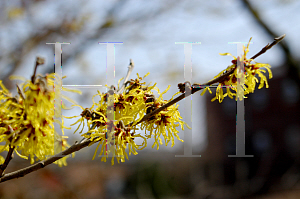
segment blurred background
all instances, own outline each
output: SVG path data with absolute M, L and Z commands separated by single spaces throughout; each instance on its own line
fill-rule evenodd
M 198 158 L 179 158 L 174 155 L 183 155 L 183 144 L 177 140 L 174 147 L 162 145 L 158 151 L 151 148 L 151 144 L 137 155 L 129 157 L 129 161 L 111 166 L 109 161 L 105 163 L 99 159 L 91 160 L 95 149 L 93 146 L 77 152 L 75 158 L 69 158 L 67 167 L 60 168 L 54 164 L 22 178 L 2 183 L 0 189 L 0 198 L 109 198 L 275 198 L 300 198 L 300 187 L 299 156 L 300 150 L 299 53 L 300 43 L 298 37 L 300 29 L 299 18 L 300 1 L 296 0 L 223 0 L 200 1 L 164 0 L 142 1 L 134 0 L 87 1 L 77 0 L 2 0 L 0 6 L 0 78 L 13 94 L 17 94 L 15 84 L 19 82 L 9 80 L 9 75 L 20 75 L 29 79 L 33 73 L 36 56 L 40 56 L 46 58 L 46 63 L 38 68 L 38 73 L 44 74 L 54 72 L 54 46 L 45 43 L 70 42 L 70 45 L 62 45 L 62 66 L 65 85 L 106 85 L 106 46 L 97 42 L 124 42 L 115 46 L 115 84 L 126 75 L 129 59 L 133 59 L 135 66 L 130 78 L 135 78 L 137 72 L 142 76 L 149 72 L 146 82 L 156 83 L 161 92 L 171 85 L 171 89 L 163 96 L 168 100 L 178 89 L 176 84 L 184 82 L 184 53 L 183 45 L 175 45 L 175 42 L 202 42 L 193 46 L 192 63 L 193 83 L 203 83 L 211 79 L 230 64 L 232 58 L 218 55 L 227 51 L 236 56 L 237 48 L 228 42 L 248 42 L 251 36 L 253 42 L 250 46 L 249 58 L 277 37 L 286 33 L 285 40 L 255 60 L 258 62 L 270 63 L 274 77 L 269 82 L 270 88 L 257 90 L 245 100 L 246 154 L 255 156 L 251 158 L 228 158 L 235 153 L 235 135 L 236 101 L 226 98 L 223 103 L 210 102 L 214 95 L 206 94 L 200 97 L 200 92 L 192 95 L 193 105 L 192 123 L 193 133 L 193 154 L 202 156 Z M 82 95 L 64 93 L 76 101 L 85 108 L 92 106 L 92 96 L 97 93 L 97 89 L 81 89 Z M 7 173 L 28 166 L 29 162 L 16 157 L 8 167 Z M 76 126 L 66 132 L 70 144 L 81 139 L 79 135 L 73 134 Z M 76 107 L 62 113 L 67 116 L 79 115 L 82 109 Z M 65 125 L 69 126 L 77 120 L 65 120 Z M 178 135 L 184 140 L 184 132 Z M 107 91 L 104 86 L 99 92 Z M 183 100 L 178 105 L 183 106 Z

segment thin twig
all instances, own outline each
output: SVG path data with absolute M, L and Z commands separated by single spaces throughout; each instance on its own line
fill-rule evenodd
M 269 43 L 259 52 L 250 58 L 250 59 L 254 59 L 266 52 L 267 50 L 271 49 L 271 48 L 282 40 L 283 40 L 286 35 L 284 34 L 276 38 L 274 38 L 274 40 L 270 45 Z
M 38 66 L 44 64 L 45 60 L 44 58 L 38 57 L 37 56 L 34 70 L 34 72 L 31 78 L 31 81 L 34 85 L 36 75 L 36 71 Z
M 264 21 L 262 16 L 260 16 L 260 12 L 256 9 L 255 8 L 248 0 L 242 0 L 241 3 L 243 3 L 246 9 L 250 10 L 249 11 L 252 15 L 258 24 L 259 25 L 263 28 L 263 30 L 267 32 L 272 38 L 276 37 L 276 32 Z M 285 42 L 281 42 L 279 45 L 281 46 L 285 53 L 288 59 L 294 60 L 293 59 L 289 48 Z
M 24 95 L 18 84 L 16 84 L 18 92 L 20 96 L 23 100 L 24 102 L 25 98 Z
M 122 86 L 117 92 L 117 94 L 121 94 L 124 89 L 126 84 L 128 80 L 130 75 L 134 68 L 134 63 L 132 59 L 130 59 L 130 65 L 129 63 L 127 74 L 125 78 Z

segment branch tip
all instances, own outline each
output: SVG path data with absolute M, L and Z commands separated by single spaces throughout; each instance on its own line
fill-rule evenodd
M 276 38 L 273 39 L 277 41 L 279 40 L 280 41 L 285 38 L 286 34 L 284 34 Z

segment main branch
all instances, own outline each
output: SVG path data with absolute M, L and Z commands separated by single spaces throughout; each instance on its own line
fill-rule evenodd
M 87 147 L 93 141 L 88 140 L 84 140 L 86 141 L 76 143 L 69 148 L 47 159 L 48 160 L 41 161 L 37 163 L 22 169 L 3 175 L 0 179 L 0 183 L 16 178 L 22 177 L 30 173 L 38 170 L 45 167 L 62 158 L 73 153 L 74 152 L 81 150 L 83 148 Z
M 83 139 L 83 140 L 74 144 L 69 148 L 45 160 L 19 170 L 3 175 L 0 179 L 0 183 L 3 182 L 16 178 L 22 177 L 30 173 L 38 170 L 64 157 L 82 149 L 88 146 L 92 143 L 92 141 L 87 139 Z M 147 120 L 147 119 L 161 111 L 183 99 L 188 96 L 208 86 L 221 81 L 229 75 L 233 73 L 234 69 L 228 71 L 219 77 L 209 81 L 203 84 L 199 85 L 198 84 L 196 88 L 191 87 L 191 92 L 184 93 L 169 102 L 161 107 L 156 109 L 153 111 L 144 116 L 142 120 L 141 120 L 137 123 L 135 125 Z M 256 58 L 264 53 L 279 42 L 286 36 L 282 34 L 282 36 L 275 38 L 273 42 L 271 44 L 267 44 L 261 51 L 254 55 L 251 59 L 255 59 Z M 133 64 L 129 65 L 133 67 Z

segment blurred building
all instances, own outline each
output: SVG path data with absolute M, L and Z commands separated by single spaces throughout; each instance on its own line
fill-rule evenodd
M 239 195 L 249 195 L 269 192 L 273 187 L 280 190 L 294 188 L 300 179 L 298 172 L 300 148 L 300 97 L 299 80 L 281 67 L 274 71 L 275 77 L 269 80 L 269 88 L 256 89 L 253 94 L 249 94 L 247 99 L 245 99 L 245 145 L 246 155 L 254 155 L 254 157 L 244 158 L 236 158 L 227 156 L 236 154 L 236 101 L 226 97 L 221 104 L 217 101 L 211 102 L 213 95 L 206 94 L 208 146 L 202 156 L 205 161 L 206 180 L 213 186 L 228 185 L 233 185 L 238 189 Z

